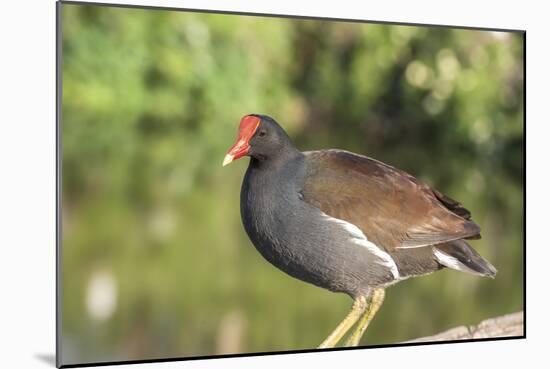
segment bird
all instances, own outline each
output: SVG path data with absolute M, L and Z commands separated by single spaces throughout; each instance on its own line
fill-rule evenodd
M 237 139 L 224 158 L 223 167 L 244 156 L 250 157 L 249 164 L 243 179 L 240 196 L 240 211 L 244 229 L 255 248 L 267 261 L 292 277 L 328 290 L 349 295 L 353 301 L 350 312 L 317 348 L 333 348 L 349 333 L 345 346 L 357 346 L 370 323 L 383 303 L 386 288 L 408 278 L 425 275 L 446 268 L 494 279 L 497 269 L 471 247 L 467 241 L 481 238 L 481 229 L 471 218 L 471 213 L 463 205 L 402 170 L 372 158 L 344 150 L 332 149 L 302 152 L 295 147 L 290 137 L 276 120 L 267 115 L 249 114 L 241 118 Z

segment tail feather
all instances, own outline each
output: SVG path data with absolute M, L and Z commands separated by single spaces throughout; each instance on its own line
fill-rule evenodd
M 452 269 L 492 278 L 496 276 L 497 271 L 495 267 L 481 256 L 464 240 L 458 240 L 447 243 L 433 246 L 434 254 L 437 261 L 442 265 Z

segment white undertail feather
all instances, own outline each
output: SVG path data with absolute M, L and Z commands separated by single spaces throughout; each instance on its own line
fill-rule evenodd
M 337 218 L 331 217 L 325 214 L 324 215 L 331 221 L 337 223 L 345 228 L 350 234 L 352 238 L 352 242 L 360 246 L 366 247 L 367 249 L 379 259 L 378 263 L 385 266 L 390 269 L 392 274 L 396 280 L 400 279 L 400 275 L 396 264 L 393 258 L 389 254 L 373 243 L 369 241 L 363 232 L 356 226 L 351 223 L 345 221 Z
M 447 254 L 436 248 L 434 248 L 433 251 L 437 261 L 441 264 L 449 268 L 478 275 L 483 276 L 483 274 L 475 271 L 468 267 L 462 263 L 457 259 Z

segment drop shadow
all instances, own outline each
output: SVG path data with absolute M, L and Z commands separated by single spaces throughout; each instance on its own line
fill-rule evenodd
M 34 355 L 35 358 L 53 367 L 57 366 L 56 365 L 56 359 L 55 354 L 47 353 L 38 353 Z

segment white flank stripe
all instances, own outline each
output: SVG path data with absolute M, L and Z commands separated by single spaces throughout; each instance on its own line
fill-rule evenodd
M 391 272 L 395 279 L 399 279 L 400 275 L 396 264 L 392 257 L 387 253 L 368 240 L 364 233 L 356 226 L 351 223 L 345 221 L 337 218 L 331 217 L 325 214 L 324 215 L 331 221 L 337 223 L 345 228 L 349 232 L 352 237 L 352 242 L 360 246 L 366 247 L 371 253 L 377 256 L 380 261 L 376 261 L 380 264 L 385 266 L 390 269 Z

